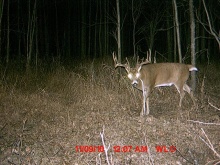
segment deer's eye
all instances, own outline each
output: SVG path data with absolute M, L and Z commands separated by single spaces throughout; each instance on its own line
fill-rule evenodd
M 140 77 L 140 73 L 138 73 L 140 72 L 136 73 L 136 78 L 139 78 Z
M 129 79 L 133 79 L 131 78 L 133 77 L 131 73 L 129 73 L 128 76 Z

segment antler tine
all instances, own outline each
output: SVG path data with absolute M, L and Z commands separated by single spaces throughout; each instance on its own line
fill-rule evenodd
M 113 59 L 115 64 L 115 68 L 119 67 L 121 67 L 119 66 L 124 67 L 120 62 L 119 64 L 116 56 L 114 51 L 113 53 Z
M 116 56 L 114 51 L 113 53 L 113 59 L 115 64 L 115 68 L 120 67 L 124 67 L 128 72 L 130 69 L 130 65 L 126 57 L 127 63 L 125 64 L 118 63 L 117 57 Z
M 146 60 L 136 65 L 137 67 L 138 68 L 142 66 L 143 65 L 151 63 L 146 59 Z
M 148 57 L 147 57 L 145 61 L 143 61 L 140 63 L 138 63 L 138 61 L 139 57 L 138 56 L 136 67 L 139 72 L 142 66 L 143 65 L 151 63 L 148 59 Z M 148 52 L 147 55 L 148 56 Z
M 147 50 L 147 56 L 146 60 L 150 63 L 151 63 L 151 50 L 150 48 L 148 52 Z
M 141 66 L 145 64 L 151 63 L 148 58 L 148 56 L 144 62 L 142 58 L 142 62 L 140 63 L 139 64 L 137 59 L 137 65 L 140 66 Z M 139 60 L 139 57 L 138 58 Z
M 130 66 L 130 64 L 126 56 L 126 65 L 129 66 Z
M 112 54 L 115 66 L 115 68 L 118 66 L 116 66 L 118 62 L 117 63 L 117 59 L 114 51 Z
M 149 64 L 150 63 L 148 59 L 145 60 L 145 61 L 140 64 L 140 65 Z

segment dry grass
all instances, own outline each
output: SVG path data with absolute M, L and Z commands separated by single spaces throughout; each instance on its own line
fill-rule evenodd
M 63 67 L 58 67 L 52 71 L 48 72 L 42 70 L 38 75 L 23 75 L 19 73 L 9 74 L 5 75 L 0 87 L 0 164 L 40 164 L 44 165 L 53 164 L 73 164 L 78 165 L 91 164 L 107 164 L 107 157 L 110 163 L 115 165 L 164 164 L 213 164 L 220 161 L 220 158 L 204 143 L 208 141 L 202 129 L 204 130 L 214 148 L 219 155 L 220 147 L 219 125 L 204 124 L 207 123 L 216 123 L 220 124 L 220 111 L 212 107 L 209 103 L 214 105 L 220 107 L 219 101 L 220 97 L 219 93 L 220 85 L 219 73 L 213 77 L 213 72 L 217 73 L 217 67 L 211 66 L 208 72 L 202 71 L 198 73 L 198 88 L 197 95 L 198 109 L 193 108 L 191 98 L 186 94 L 183 103 L 183 107 L 181 111 L 178 110 L 179 95 L 174 88 L 165 88 L 155 89 L 150 98 L 150 115 L 141 119 L 139 115 L 141 108 L 141 94 L 139 91 L 132 89 L 125 76 L 118 79 L 118 75 L 111 64 L 100 64 L 95 61 L 87 64 L 80 64 L 72 69 L 66 69 Z M 94 147 L 103 145 L 100 134 L 104 129 L 104 138 L 106 146 L 111 145 L 106 158 L 105 152 L 76 152 L 76 146 L 90 146 Z M 178 149 L 175 153 L 167 152 L 157 153 L 155 147 L 156 145 L 174 146 Z M 148 152 L 139 152 L 135 151 L 135 146 L 148 146 Z M 131 146 L 130 152 L 115 152 L 116 146 L 120 146 L 123 149 L 127 149 Z M 204 91 L 201 93 L 202 83 L 204 73 L 206 73 L 205 86 Z M 205 123 L 197 123 L 192 121 L 200 121 Z

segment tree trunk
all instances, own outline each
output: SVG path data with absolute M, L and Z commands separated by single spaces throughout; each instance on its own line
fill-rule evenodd
M 2 37 L 1 39 L 2 35 L 1 36 L 2 32 L 1 34 L 2 21 L 3 11 L 4 4 L 4 0 L 1 0 L 0 3 L 0 58 L 2 54 L 1 52 L 2 48 L 2 43 L 1 45 Z
M 87 21 L 89 21 L 88 36 L 88 46 L 87 53 L 89 57 L 91 57 L 91 53 L 92 51 L 91 50 L 92 46 L 91 42 L 92 28 L 91 24 L 92 24 L 91 16 L 92 14 L 92 1 L 89 1 L 89 20 Z
M 174 58 L 174 62 L 177 62 L 177 34 L 176 36 L 177 32 L 176 34 L 175 22 L 175 18 L 173 21 L 174 28 L 173 29 L 173 42 L 174 40 L 173 46 Z
M 175 36 L 177 36 L 175 25 L 176 27 L 175 18 L 175 14 L 172 15 L 174 15 L 173 18 L 173 27 L 174 25 L 173 32 L 173 43 L 174 41 L 173 46 L 174 58 L 174 62 L 177 62 L 177 37 Z M 173 6 L 173 13 L 175 13 L 174 9 L 175 11 L 174 6 L 173 4 Z
M 172 45 L 172 34 L 171 29 L 169 29 L 172 25 L 172 24 L 169 19 L 166 20 L 167 30 L 168 28 L 167 33 L 167 44 L 168 58 L 169 61 L 173 61 Z M 167 19 L 169 15 L 169 12 L 167 12 Z M 167 7 L 169 7 L 168 4 Z
M 93 51 L 94 55 L 93 57 L 96 58 L 97 56 L 97 51 L 98 53 L 97 48 L 97 44 L 98 46 L 97 41 L 97 28 L 99 27 L 95 26 L 94 29 L 95 27 L 94 32 L 95 30 L 94 35 L 94 39 L 95 37 L 94 42 L 94 53 Z M 97 24 L 98 20 L 98 2 L 96 2 L 96 12 L 95 21 Z
M 120 5 L 119 7 L 120 3 L 119 5 L 119 0 L 116 0 L 117 14 L 117 39 L 118 53 L 117 52 L 118 56 L 118 62 L 121 63 L 121 24 L 120 21 L 121 23 L 120 18 L 120 7 L 119 9 Z
M 33 45 L 34 36 L 36 28 L 36 1 L 38 0 L 35 0 L 33 10 L 31 10 L 31 3 L 29 0 L 28 9 L 28 14 L 29 14 L 28 18 L 28 22 L 27 37 L 27 53 L 26 70 L 27 74 L 29 74 L 30 70 L 30 67 L 32 56 L 34 44 Z M 30 12 L 33 11 L 32 13 Z
M 101 58 L 103 54 L 102 51 L 102 44 L 103 42 L 102 37 L 101 33 L 102 35 L 102 0 L 100 0 L 99 3 L 99 13 L 100 11 L 99 16 L 100 14 L 99 19 L 99 55 Z
M 104 26 L 106 27 L 104 27 L 105 33 L 104 31 L 105 36 L 104 34 L 105 38 L 105 47 L 104 54 L 105 56 L 110 52 L 108 51 L 109 47 L 109 38 L 108 29 L 109 31 L 108 24 L 108 17 L 105 16 L 105 22 Z M 105 8 L 106 16 L 109 12 L 109 1 L 105 1 Z
M 28 7 L 28 23 L 27 32 L 27 36 L 26 45 L 27 43 L 26 48 L 26 73 L 29 73 L 30 67 L 30 62 L 31 56 L 30 51 L 29 49 L 31 48 L 30 37 L 31 23 L 31 18 L 30 14 L 31 16 L 30 12 L 31 13 L 30 9 L 31 11 L 30 6 L 31 6 L 30 3 L 31 3 L 29 0 Z
M 133 50 L 134 60 L 136 57 L 136 44 L 135 46 L 136 42 L 135 39 L 136 39 L 135 35 L 136 31 L 136 20 L 135 15 L 134 11 L 135 13 L 134 8 L 134 0 L 132 0 L 132 13 L 133 27 Z
M 38 60 L 39 56 L 38 58 L 39 53 L 39 49 L 38 38 L 38 21 L 36 18 L 36 28 L 35 43 L 35 51 L 36 49 L 35 56 L 35 66 L 36 74 L 38 71 Z
M 17 29 L 19 32 L 20 30 L 20 0 L 18 0 L 17 13 L 17 26 L 18 24 Z M 18 33 L 18 57 L 20 63 L 21 61 L 21 35 L 22 34 Z
M 7 16 L 7 47 L 6 60 L 7 65 L 9 61 L 10 47 L 10 0 L 8 0 Z
M 67 24 L 68 28 L 68 31 L 67 29 L 68 34 L 67 39 L 67 58 L 70 59 L 71 59 L 71 31 L 72 33 L 71 28 L 71 3 L 70 2 L 72 1 L 68 0 L 68 26 Z
M 49 40 L 48 29 L 48 24 L 46 12 L 47 8 L 46 7 L 42 10 L 45 10 L 43 11 L 43 15 L 44 19 L 43 17 L 44 21 L 44 37 L 45 51 L 44 49 L 46 58 L 46 61 L 49 56 L 49 52 L 50 54 L 49 49 L 50 45 L 49 42 L 50 44 Z M 43 0 L 43 6 L 48 6 L 45 4 L 45 0 Z
M 181 46 L 180 35 L 179 24 L 178 15 L 178 11 L 177 7 L 176 0 L 173 0 L 174 10 L 175 19 L 176 31 L 177 39 L 178 49 L 179 59 L 179 63 L 182 63 L 182 57 Z
M 85 0 L 81 0 L 81 52 L 80 54 L 82 59 L 85 59 L 86 57 L 86 29 L 85 25 L 86 19 L 85 2 Z
M 59 35 L 58 21 L 58 17 L 57 4 L 57 0 L 55 0 L 55 11 L 56 17 L 55 15 L 56 19 L 56 56 L 58 59 L 59 60 L 58 63 L 60 62 L 60 50 Z
M 191 62 L 194 67 L 196 65 L 195 44 L 195 26 L 194 13 L 194 9 L 193 0 L 189 0 L 189 5 L 190 21 L 190 26 L 191 32 L 190 34 L 191 38 L 190 36 L 191 40 Z M 193 71 L 191 73 L 191 83 L 192 81 L 191 87 L 193 91 L 195 91 L 196 85 L 196 73 L 197 72 Z

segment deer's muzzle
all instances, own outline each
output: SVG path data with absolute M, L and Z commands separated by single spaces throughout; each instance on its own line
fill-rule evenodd
M 132 83 L 132 86 L 136 87 L 138 84 L 138 83 L 135 79 Z

